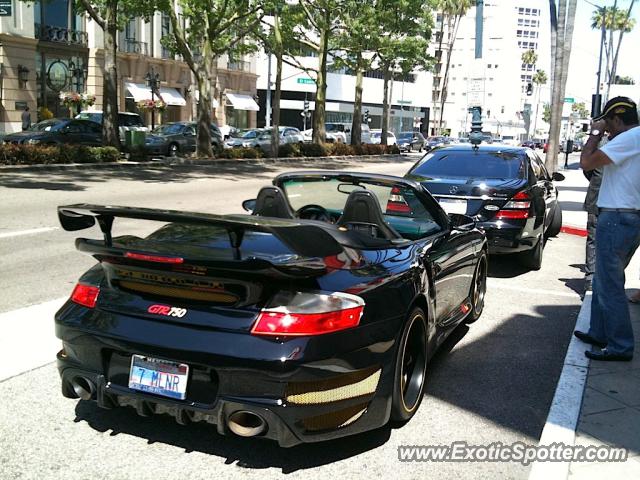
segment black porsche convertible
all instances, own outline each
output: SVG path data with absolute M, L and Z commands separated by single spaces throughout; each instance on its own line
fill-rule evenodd
M 223 215 L 140 208 L 78 204 L 57 207 L 60 221 L 66 231 L 83 230 L 98 223 L 103 239 L 77 238 L 76 249 L 94 256 L 99 262 L 81 277 L 70 298 L 55 316 L 56 334 L 64 344 L 57 357 L 64 397 L 92 400 L 105 409 L 131 405 L 140 415 L 171 414 L 181 424 L 203 420 L 216 425 L 218 433 L 273 439 L 283 446 L 331 439 L 377 428 L 391 420 L 405 422 L 415 414 L 423 397 L 427 364 L 439 345 L 459 323 L 476 321 L 482 313 L 486 288 L 487 248 L 485 236 L 468 216 L 446 213 L 418 182 L 390 176 L 343 172 L 301 172 L 282 174 L 243 206 L 251 213 Z M 121 218 L 163 222 L 163 226 L 144 238 L 129 235 L 112 237 L 113 222 Z

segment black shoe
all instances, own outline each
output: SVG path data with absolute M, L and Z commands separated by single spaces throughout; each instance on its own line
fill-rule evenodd
M 576 330 L 575 332 L 574 330 L 574 335 L 580 340 L 585 343 L 593 345 L 602 348 L 606 346 L 607 344 L 606 342 L 602 342 L 598 341 L 589 335 L 589 334 Z
M 588 351 L 585 352 L 585 356 L 593 360 L 608 361 L 631 361 L 634 355 L 630 354 L 618 354 L 610 352 L 605 348 L 598 352 Z

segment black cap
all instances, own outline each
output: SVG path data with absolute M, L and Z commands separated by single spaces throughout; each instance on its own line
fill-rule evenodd
M 593 118 L 593 121 L 597 121 L 617 114 L 621 114 L 625 113 L 630 110 L 637 111 L 637 107 L 635 102 L 627 97 L 619 96 L 611 99 L 607 102 L 603 110 L 601 115 Z

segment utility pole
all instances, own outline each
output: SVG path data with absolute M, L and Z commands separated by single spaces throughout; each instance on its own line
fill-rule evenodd
M 475 59 L 482 59 L 483 35 L 483 6 L 484 0 L 476 0 L 476 25 L 475 48 Z
M 272 57 L 271 52 L 266 53 L 268 57 L 267 66 L 267 91 L 266 102 L 265 123 L 265 127 L 271 127 L 271 114 L 272 116 L 271 97 L 272 93 L 271 86 L 271 63 Z
M 596 7 L 600 10 L 601 20 L 601 35 L 599 55 L 599 59 L 597 75 L 596 92 L 594 97 L 592 101 L 592 118 L 598 116 L 601 112 L 602 104 L 601 99 L 600 88 L 601 76 L 602 62 L 603 50 L 606 34 L 605 17 L 606 11 L 604 7 Z

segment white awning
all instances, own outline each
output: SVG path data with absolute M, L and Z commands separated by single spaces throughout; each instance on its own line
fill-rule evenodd
M 180 106 L 186 106 L 186 101 L 177 89 L 170 87 L 160 87 L 159 92 L 162 99 L 167 105 Z M 144 84 L 138 84 L 130 82 L 125 82 L 125 87 L 128 91 L 130 97 L 133 97 L 134 101 L 151 100 L 151 89 Z
M 227 99 L 235 109 L 240 110 L 259 111 L 259 107 L 251 95 L 232 93 L 227 92 L 226 95 Z

